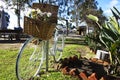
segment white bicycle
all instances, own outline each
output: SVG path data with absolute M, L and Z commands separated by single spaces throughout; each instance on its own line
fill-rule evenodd
M 53 60 L 56 62 L 60 60 L 61 59 L 64 46 L 64 41 L 65 39 L 63 30 L 62 32 L 61 30 L 62 34 L 58 33 L 60 32 L 57 28 L 54 35 L 54 37 L 53 41 L 49 42 L 54 44 L 49 46 L 51 47 L 50 48 L 45 46 L 49 44 L 47 42 L 49 41 L 43 40 L 39 40 L 41 39 L 30 36 L 30 38 L 26 40 L 24 44 L 22 46 L 18 54 L 16 62 L 16 75 L 18 79 L 19 80 L 33 80 L 35 76 L 37 76 L 40 72 L 44 62 L 46 59 L 46 51 L 49 51 L 49 54 L 47 55 L 51 55 L 53 56 Z

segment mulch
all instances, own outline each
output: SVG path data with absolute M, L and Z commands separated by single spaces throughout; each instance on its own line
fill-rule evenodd
M 60 61 L 55 68 L 62 72 L 64 75 L 70 75 L 76 77 L 81 80 L 99 80 L 103 78 L 107 75 L 107 71 L 106 73 L 105 68 L 107 68 L 109 64 L 109 62 L 103 61 L 96 58 L 88 59 L 80 57 L 82 58 L 78 58 L 78 56 L 72 56 L 72 57 L 61 59 Z M 104 78 L 103 80 L 105 80 Z

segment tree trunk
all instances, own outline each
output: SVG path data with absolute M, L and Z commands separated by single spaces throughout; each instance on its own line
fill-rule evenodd
M 40 2 L 40 0 L 39 0 L 39 4 Z
M 22 27 L 20 25 L 20 2 L 17 0 L 17 18 L 18 22 L 17 20 L 18 27 Z
M 67 37 L 69 33 L 68 26 L 68 20 L 66 20 L 67 32 Z
M 78 12 L 77 4 L 75 4 L 75 8 L 76 14 L 76 20 L 75 18 L 76 22 L 76 26 L 78 29 L 78 15 L 79 17 Z

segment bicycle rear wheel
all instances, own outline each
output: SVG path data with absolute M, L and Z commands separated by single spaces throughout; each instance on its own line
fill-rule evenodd
M 51 48 L 50 49 L 50 55 L 51 53 L 53 57 L 55 62 L 57 62 L 61 59 L 63 51 L 64 45 L 64 39 L 65 41 L 64 35 L 59 35 L 54 38 L 54 42 Z
M 21 48 L 17 57 L 16 64 L 16 75 L 19 80 L 33 80 L 38 73 L 40 69 L 43 62 L 44 57 L 43 54 L 42 41 L 41 41 L 37 38 L 33 38 L 33 37 L 29 39 L 23 44 L 23 46 Z

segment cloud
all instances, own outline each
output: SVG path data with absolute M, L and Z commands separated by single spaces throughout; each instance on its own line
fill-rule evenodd
M 0 7 L 4 7 L 3 8 L 5 7 L 5 3 L 2 1 L 0 1 Z
M 109 3 L 109 7 L 112 7 L 117 5 L 119 1 L 117 0 L 111 0 L 110 5 Z
M 112 13 L 110 9 L 106 10 L 105 9 L 104 13 L 107 17 L 108 16 L 112 15 Z
M 112 9 L 114 5 L 115 7 L 118 6 L 119 6 L 119 1 L 117 0 L 111 0 L 108 4 L 107 8 L 104 12 L 105 15 L 110 16 L 112 15 L 112 13 L 110 9 Z

